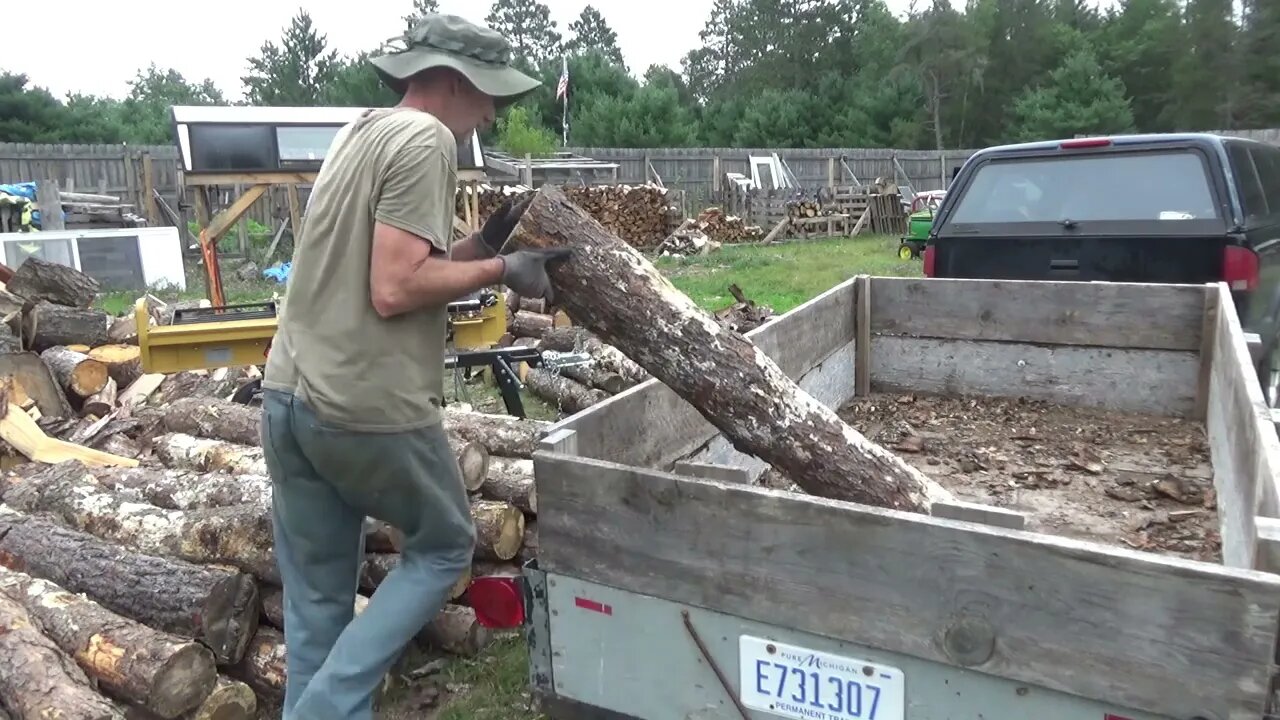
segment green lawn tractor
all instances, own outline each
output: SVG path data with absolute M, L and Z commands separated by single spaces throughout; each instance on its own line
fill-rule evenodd
M 925 191 L 914 197 L 908 217 L 908 228 L 906 236 L 902 238 L 898 251 L 899 258 L 905 261 L 921 257 L 926 245 L 934 215 L 946 191 Z

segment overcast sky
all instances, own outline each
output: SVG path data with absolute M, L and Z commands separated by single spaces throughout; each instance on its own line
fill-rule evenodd
M 52 21 L 11 25 L 0 40 L 0 69 L 28 74 L 32 84 L 43 86 L 60 97 L 68 91 L 122 97 L 137 69 L 154 62 L 162 68 L 173 67 L 191 81 L 211 77 L 229 98 L 239 99 L 246 58 L 254 55 L 265 40 L 277 41 L 300 5 L 297 0 L 220 0 L 210 3 L 183 3 L 170 0 L 44 0 L 57 6 L 35 14 Z M 624 57 L 634 73 L 642 73 L 650 64 L 667 64 L 678 70 L 680 57 L 695 45 L 714 0 L 591 0 L 617 34 Z M 372 48 L 402 30 L 402 16 L 411 11 L 412 0 L 312 0 L 305 4 L 319 30 L 327 35 L 330 46 L 345 54 Z M 491 0 L 440 0 L 441 10 L 483 23 Z M 545 0 L 563 35 L 588 0 Z M 887 0 L 894 12 L 904 12 L 911 0 Z M 181 23 L 178 12 L 190 12 L 194 22 Z

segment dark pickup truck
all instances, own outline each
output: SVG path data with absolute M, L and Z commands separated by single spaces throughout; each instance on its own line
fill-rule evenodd
M 1258 375 L 1269 404 L 1275 407 L 1280 367 L 1277 337 L 1280 320 L 1280 148 L 1260 142 L 1207 134 L 1157 134 L 1082 138 L 991 147 L 974 154 L 963 164 L 934 220 L 924 255 L 924 272 L 929 277 L 1179 283 L 1226 282 L 1230 288 L 1245 332 L 1259 335 Z

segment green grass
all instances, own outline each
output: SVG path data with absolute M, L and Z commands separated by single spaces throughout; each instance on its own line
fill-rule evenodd
M 716 310 L 734 302 L 726 289 L 736 282 L 748 298 L 783 313 L 859 273 L 887 276 L 921 276 L 921 261 L 903 262 L 896 257 L 897 237 L 873 236 L 864 238 L 824 240 L 773 246 L 726 246 L 713 255 L 682 259 L 663 258 L 656 263 L 678 288 L 706 310 Z M 448 681 L 468 688 L 446 706 L 436 720 L 492 719 L 515 720 L 542 720 L 545 716 L 528 709 L 527 653 L 522 637 L 497 642 L 480 659 L 455 661 L 447 672 Z

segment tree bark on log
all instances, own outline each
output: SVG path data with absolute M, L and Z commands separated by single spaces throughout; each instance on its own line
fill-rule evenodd
M 259 627 L 240 662 L 227 669 L 227 674 L 233 678 L 244 682 L 260 696 L 277 702 L 283 698 L 287 674 L 286 649 L 283 632 L 263 625 Z
M 525 519 L 523 513 L 515 506 L 507 502 L 484 500 L 476 500 L 471 503 L 472 515 L 476 530 L 475 558 L 482 560 L 511 560 L 519 552 L 523 539 Z
M 259 432 L 261 411 L 248 406 L 213 397 L 192 397 L 177 399 L 165 406 L 162 425 L 168 433 L 178 433 L 249 446 L 260 446 L 261 442 Z
M 193 470 L 207 473 L 220 471 L 234 475 L 252 475 L 270 477 L 262 448 L 193 436 L 183 433 L 168 433 L 157 437 L 152 442 L 152 447 L 157 457 L 168 467 Z
M 73 461 L 55 465 L 27 478 L 6 478 L 5 503 L 20 511 L 52 513 L 72 527 L 147 554 L 174 557 L 192 562 L 229 564 L 269 581 L 278 581 L 279 575 L 274 556 L 270 513 L 260 506 L 244 505 L 222 508 L 170 510 L 131 501 L 127 497 L 102 489 L 81 462 Z
M 41 517 L 25 515 L 0 505 L 0 565 L 54 582 L 69 592 L 84 593 L 110 611 L 180 637 L 197 640 L 210 649 L 220 665 L 239 661 L 258 624 L 259 604 L 257 584 L 251 576 L 231 569 L 139 553 Z
M 36 402 L 42 416 L 48 418 L 70 417 L 74 414 L 64 391 L 48 366 L 37 353 L 30 352 L 0 354 L 0 377 L 12 377 L 16 383 L 20 384 L 27 395 Z
M 739 332 L 727 330 L 680 291 L 641 254 L 605 228 L 553 186 L 541 187 L 508 241 L 517 248 L 572 248 L 573 257 L 548 269 L 560 304 L 580 325 L 617 348 L 691 404 L 739 450 L 767 462 L 811 494 L 895 509 L 927 513 L 934 501 L 951 497 L 949 492 L 885 448 L 871 442 L 786 376 L 777 364 Z
M 495 457 L 490 460 L 489 472 L 485 482 L 481 489 L 481 495 L 486 499 L 511 503 L 525 513 L 537 515 L 537 500 L 534 474 L 533 461 L 528 459 Z
M 540 338 L 545 332 L 553 327 L 553 319 L 551 315 L 522 311 L 517 311 L 513 315 L 508 325 L 509 332 L 518 337 Z
M 44 349 L 40 355 L 42 361 L 49 367 L 58 383 L 71 397 L 83 399 L 101 391 L 109 379 L 108 369 L 106 365 L 85 355 L 61 346 Z
M 142 466 L 135 468 L 89 468 L 95 480 L 104 488 L 125 495 L 133 495 L 141 501 L 163 508 L 175 510 L 188 510 L 245 505 L 270 506 L 272 489 L 270 477 L 258 475 L 233 475 L 215 472 L 205 473 L 189 470 Z
M 111 377 L 115 380 L 118 387 L 123 388 L 127 387 L 143 374 L 140 349 L 137 345 L 121 344 L 108 344 L 92 348 L 87 352 L 88 356 L 105 364 Z
M 24 335 L 31 350 L 41 352 L 51 347 L 79 344 L 94 346 L 105 344 L 107 339 L 107 313 L 91 308 L 76 308 L 44 302 L 39 302 L 24 317 Z
M 628 388 L 630 384 L 618 373 L 605 370 L 597 365 L 590 366 L 569 366 L 561 368 L 559 372 L 563 375 L 578 382 L 587 387 L 595 388 L 611 395 L 615 395 Z
M 536 518 L 531 518 L 526 521 L 526 525 L 521 550 L 518 559 L 524 561 L 536 558 L 539 546 L 538 542 L 537 525 Z
M 447 409 L 444 418 L 446 428 L 467 440 L 479 443 L 485 447 L 491 456 L 531 458 L 537 448 L 540 437 L 552 424 L 545 421 L 517 418 L 512 416 L 451 409 Z
M 540 367 L 530 369 L 525 379 L 525 385 L 533 394 L 564 412 L 571 414 L 579 412 L 607 399 L 608 395 L 602 391 L 597 390 L 550 370 Z
M 217 676 L 214 657 L 211 651 L 195 642 L 164 633 L 113 612 L 84 596 L 71 593 L 54 583 L 19 572 L 0 568 L 0 593 L 23 605 L 50 640 L 78 662 L 82 670 L 99 684 L 110 696 L 137 704 L 162 718 L 172 720 L 187 711 L 195 709 L 212 690 Z
M 89 679 L 80 667 L 42 633 L 38 623 L 21 604 L 0 593 L 0 680 L 0 706 L 6 707 L 15 720 L 119 720 L 122 716 L 110 701 L 92 689 Z
M 86 308 L 90 306 L 100 288 L 100 283 L 92 277 L 70 266 L 29 256 L 14 272 L 13 276 L 6 285 L 7 291 L 32 302 L 47 301 L 55 304 L 77 308 Z
M 578 326 L 555 328 L 545 333 L 542 339 L 546 349 L 562 352 L 586 352 L 596 359 L 597 367 L 603 370 L 615 373 L 622 377 L 628 388 L 646 381 L 651 377 L 647 371 L 615 347 L 603 342 L 584 327 Z

